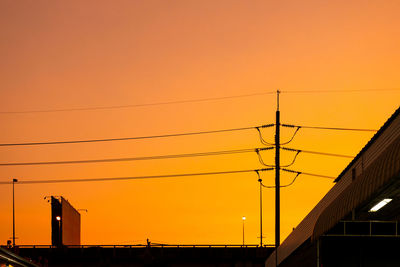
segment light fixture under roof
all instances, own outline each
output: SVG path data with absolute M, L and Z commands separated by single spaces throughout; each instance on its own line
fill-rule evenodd
M 378 203 L 369 210 L 369 212 L 375 212 L 379 210 L 386 205 L 391 201 L 393 200 L 388 198 L 387 198 L 385 199 L 384 199 Z

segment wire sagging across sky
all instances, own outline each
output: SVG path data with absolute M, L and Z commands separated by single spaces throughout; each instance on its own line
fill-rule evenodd
M 252 127 L 247 127 L 224 129 L 214 130 L 194 132 L 179 133 L 158 135 L 145 136 L 129 137 L 116 138 L 96 139 L 77 140 L 57 141 L 32 142 L 16 143 L 0 143 L 0 147 L 19 146 L 23 146 L 46 145 L 50 145 L 71 144 L 84 143 L 107 142 L 118 141 L 139 140 L 144 139 L 167 138 L 174 137 L 196 135 L 209 134 L 238 131 L 248 130 L 252 129 L 265 128 L 274 126 L 274 124 L 268 124 L 260 126 Z
M 144 107 L 155 106 L 179 104 L 215 101 L 231 99 L 253 97 L 267 95 L 271 95 L 276 93 L 276 91 L 266 91 L 264 92 L 245 94 L 203 98 L 180 100 L 159 102 L 136 104 L 117 105 L 85 107 L 67 108 L 43 109 L 30 110 L 14 111 L 0 111 L 0 114 L 21 114 L 44 113 L 64 112 L 81 111 L 111 110 L 118 109 L 122 109 Z M 400 88 L 383 88 L 381 89 L 347 89 L 339 90 L 341 89 L 333 90 L 285 90 L 279 92 L 285 94 L 308 94 L 331 93 L 354 93 L 381 92 L 400 91 Z
M 373 88 L 371 89 L 342 89 L 314 90 L 301 90 L 281 91 L 281 93 L 286 94 L 310 94 L 329 93 L 359 93 L 378 92 L 393 92 L 400 91 L 400 88 L 383 88 L 381 89 L 377 88 Z
M 305 172 L 292 170 L 284 168 L 281 168 L 281 170 L 286 172 L 293 173 L 297 173 L 306 175 L 311 176 L 323 178 L 334 179 L 336 179 L 336 177 L 324 175 L 317 174 Z
M 73 108 L 51 109 L 36 110 L 16 111 L 0 111 L 0 114 L 18 114 L 41 113 L 63 112 L 78 111 L 84 111 L 105 110 L 120 109 L 133 108 L 155 106 L 178 104 L 191 103 L 224 100 L 228 99 L 243 98 L 275 94 L 275 91 L 268 91 L 264 92 L 248 94 L 234 95 L 218 97 L 201 98 L 193 99 L 160 102 L 137 104 L 120 105 L 108 106 L 83 107 Z
M 0 111 L 0 114 L 21 114 L 44 113 L 66 112 L 81 111 L 111 110 L 120 109 L 134 108 L 145 107 L 167 105 L 178 104 L 193 103 L 215 101 L 231 99 L 243 98 L 260 96 L 267 95 L 271 95 L 276 93 L 276 91 L 267 91 L 263 92 L 253 93 L 247 94 L 233 95 L 217 97 L 200 98 L 192 99 L 169 101 L 148 103 L 136 104 L 117 105 L 99 106 L 86 107 L 66 108 L 44 109 L 29 110 L 15 111 Z M 333 90 L 285 90 L 279 92 L 285 94 L 308 94 L 331 93 L 349 93 L 386 92 L 391 92 L 400 91 L 400 88 L 384 88 L 380 89 L 347 89 L 339 90 L 341 89 Z
M 367 129 L 353 128 L 335 127 L 314 126 L 295 125 L 289 124 L 288 124 L 281 124 L 282 127 L 294 128 L 294 127 L 306 129 L 311 129 L 330 130 L 347 131 L 351 131 L 368 132 L 376 132 L 379 130 L 373 129 Z
M 161 175 L 143 176 L 119 177 L 92 178 L 63 179 L 41 180 L 42 179 L 34 180 L 26 180 L 20 179 L 14 184 L 36 184 L 60 183 L 83 182 L 90 182 L 113 181 L 131 180 L 144 179 L 162 179 L 169 178 L 190 177 L 201 176 L 216 175 L 233 174 L 244 173 L 248 173 L 257 171 L 260 172 L 273 170 L 273 168 L 263 168 L 265 169 L 249 170 L 236 170 L 213 172 L 194 173 L 174 174 Z M 2 181 L 0 185 L 13 184 L 12 180 L 7 182 Z
M 156 156 L 135 157 L 115 158 L 101 159 L 81 160 L 59 161 L 54 161 L 32 162 L 16 162 L 0 163 L 0 167 L 3 166 L 22 166 L 45 165 L 50 165 L 71 164 L 94 163 L 113 162 L 134 161 L 151 160 L 172 159 L 179 158 L 198 157 L 209 156 L 222 155 L 235 154 L 255 152 L 259 151 L 263 151 L 273 149 L 273 147 L 267 147 L 265 148 L 243 149 L 218 151 L 204 152 L 181 154 L 160 155 Z
M 354 158 L 354 156 L 349 155 L 337 154 L 333 153 L 321 152 L 307 150 L 297 149 L 285 147 L 281 147 L 281 149 L 288 151 L 290 151 L 300 153 L 300 152 L 305 153 L 320 155 L 331 156 L 335 157 L 350 158 Z
M 323 175 L 305 172 L 297 171 L 284 168 L 281 168 L 281 170 L 289 173 L 293 173 L 297 175 L 292 179 L 293 180 L 289 183 L 284 185 L 281 185 L 278 187 L 283 188 L 288 187 L 294 184 L 294 183 L 301 174 L 305 175 L 323 178 L 335 179 L 337 177 Z M 277 187 L 274 185 L 264 185 L 262 182 L 262 180 L 258 170 L 255 170 L 259 179 L 259 181 L 263 187 L 271 189 Z M 273 169 L 275 169 L 274 167 Z
M 237 154 L 250 153 L 255 152 L 259 159 L 261 164 L 268 167 L 274 167 L 274 165 L 269 165 L 263 162 L 260 152 L 274 149 L 274 146 L 268 146 L 270 147 L 228 150 L 217 151 L 200 152 L 181 154 L 156 155 L 154 156 L 130 157 L 116 158 L 93 159 L 83 160 L 50 161 L 28 162 L 10 162 L 0 163 L 0 167 L 5 166 L 23 166 L 46 165 L 78 164 L 93 163 L 115 162 L 134 161 L 156 160 L 181 158 L 198 157 L 211 156 L 224 155 Z M 322 152 L 313 151 L 281 147 L 281 149 L 288 151 L 297 152 L 290 164 L 281 166 L 282 167 L 288 167 L 294 164 L 297 157 L 301 152 L 305 153 L 321 155 L 338 157 L 349 158 L 354 158 L 354 156 Z
M 298 172 L 295 177 L 294 177 L 290 183 L 283 185 L 278 186 L 281 188 L 285 188 L 290 186 L 293 185 L 296 180 L 301 173 L 299 172 Z M 266 188 L 273 189 L 271 188 L 276 188 L 276 186 L 270 185 L 272 186 L 268 185 L 264 185 L 261 181 L 261 185 Z

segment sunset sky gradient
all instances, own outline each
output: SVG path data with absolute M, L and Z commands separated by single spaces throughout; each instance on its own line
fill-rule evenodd
M 3 112 L 141 104 L 259 93 L 280 90 L 289 92 L 281 95 L 281 118 L 283 123 L 378 129 L 399 106 L 400 90 L 335 93 L 324 93 L 319 91 L 341 90 L 400 89 L 400 2 L 396 0 L 374 1 L 74 1 L 6 1 L 0 1 L 0 143 L 6 143 L 141 136 L 253 126 L 275 123 L 276 95 L 268 95 L 201 102 L 106 110 L 9 114 Z M 246 243 L 255 244 L 259 242 L 259 201 L 257 177 L 255 173 L 215 176 L 110 182 L 27 185 L 16 185 L 16 226 L 17 244 L 51 244 L 50 205 L 43 198 L 50 195 L 63 195 L 74 207 L 88 209 L 82 216 L 82 244 L 143 244 L 147 238 L 154 242 L 176 244 L 240 244 L 242 240 L 242 216 L 246 216 Z M 161 155 L 261 147 L 257 131 L 248 131 L 159 139 L 101 143 L 20 147 L 0 147 L 0 162 L 52 161 Z M 39 179 L 116 177 L 218 171 L 262 168 L 255 153 L 180 159 L 70 165 L 12 167 L 0 167 L 0 181 Z M 301 175 L 294 185 L 281 191 L 282 241 L 334 184 L 332 180 Z M 344 132 L 301 129 L 290 147 L 308 150 L 356 155 L 374 133 Z M 352 159 L 300 154 L 292 169 L 333 176 L 337 176 Z M 0 185 L 0 245 L 12 236 L 12 185 Z M 274 190 L 264 189 L 264 234 L 267 244 L 274 243 Z M 274 184 L 274 172 L 261 174 L 265 184 Z M 282 151 L 282 164 L 290 162 L 295 154 Z M 273 151 L 263 153 L 265 162 L 274 163 Z M 294 130 L 283 128 L 282 140 L 289 139 Z M 264 137 L 273 143 L 273 128 L 264 131 Z M 290 182 L 294 175 L 282 172 L 282 183 Z M 292 93 L 297 90 L 318 91 L 314 93 Z

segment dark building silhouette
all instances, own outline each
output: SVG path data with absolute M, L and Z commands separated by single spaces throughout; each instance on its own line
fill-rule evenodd
M 245 246 L 237 245 L 164 245 L 151 244 L 150 247 L 146 244 L 132 246 L 125 245 L 115 246 L 111 245 L 107 246 L 65 246 L 60 248 L 56 248 L 47 246 L 26 246 L 20 249 L 20 255 L 24 257 L 36 260 L 40 257 L 48 261 L 48 266 L 63 267 L 67 266 L 82 267 L 96 267 L 100 266 L 117 267 L 125 267 L 129 266 L 140 267 L 206 267 L 217 266 L 222 267 L 229 266 L 242 267 L 240 266 L 253 267 L 263 267 L 266 259 L 270 255 L 274 248 L 270 246 L 261 247 L 256 245 Z
M 278 248 L 278 256 L 275 250 L 266 261 L 265 267 L 279 266 L 283 267 L 292 266 L 400 266 L 400 258 L 398 251 L 400 244 L 400 175 L 400 107 L 388 120 L 337 178 L 333 187 L 320 201 L 283 242 Z M 275 263 L 278 257 L 278 264 Z
M 52 245 L 56 246 L 69 245 L 80 245 L 81 227 L 81 223 L 80 214 L 67 200 L 62 197 L 56 197 L 52 196 L 51 199 L 51 223 L 52 241 Z

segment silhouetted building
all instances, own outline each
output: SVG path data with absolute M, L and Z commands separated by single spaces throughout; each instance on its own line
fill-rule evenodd
M 80 213 L 66 200 L 62 197 L 57 197 L 51 196 L 51 204 L 52 214 L 51 218 L 52 238 L 52 245 L 56 246 L 67 245 L 80 245 L 81 228 L 81 224 Z
M 400 257 L 397 252 L 400 245 L 400 195 L 400 107 L 389 119 L 337 178 L 332 188 L 283 242 L 278 248 L 278 266 L 325 266 L 400 266 Z M 276 251 L 268 257 L 266 267 L 276 266 Z

